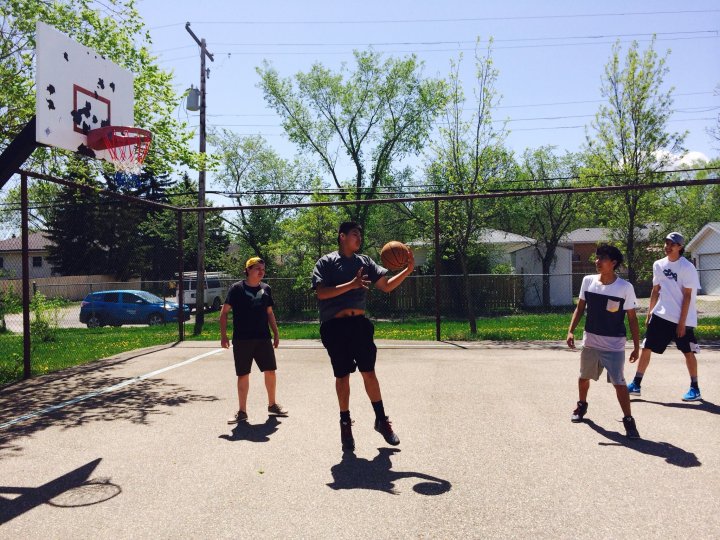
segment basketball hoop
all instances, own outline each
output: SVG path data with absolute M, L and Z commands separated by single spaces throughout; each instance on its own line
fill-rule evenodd
M 147 155 L 152 139 L 151 131 L 139 128 L 122 126 L 108 126 L 88 131 L 87 136 L 87 145 L 94 150 L 106 150 L 117 172 L 115 178 L 119 186 L 129 183 L 137 184 L 137 179 L 142 170 L 142 165 Z

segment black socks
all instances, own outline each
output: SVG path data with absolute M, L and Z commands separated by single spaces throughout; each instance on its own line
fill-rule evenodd
M 376 416 L 376 419 L 383 419 L 383 421 L 386 417 L 382 400 L 375 402 L 371 402 L 372 405 Z

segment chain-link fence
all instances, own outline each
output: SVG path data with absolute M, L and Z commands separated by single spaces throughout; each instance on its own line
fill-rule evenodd
M 43 373 L 87 359 L 107 357 L 124 350 L 180 340 L 197 329 L 197 209 L 170 205 L 172 194 L 141 192 L 143 200 L 96 189 L 81 189 L 68 182 L 57 180 L 53 203 L 24 210 L 24 234 L 0 242 L 0 383 L 27 374 L 29 356 L 31 374 Z M 433 200 L 418 200 L 412 208 L 418 223 L 398 218 L 378 200 L 373 204 L 384 208 L 367 228 L 363 252 L 380 262 L 379 247 L 389 240 L 403 239 L 414 251 L 417 270 L 390 295 L 370 289 L 367 311 L 372 318 L 398 321 L 439 319 L 445 321 L 524 313 L 571 313 L 584 275 L 595 273 L 594 254 L 598 243 L 611 242 L 621 248 L 627 263 L 620 274 L 634 283 L 642 314 L 647 308 L 652 287 L 652 262 L 663 256 L 663 239 L 671 229 L 685 232 L 685 256 L 697 267 L 700 283 L 696 304 L 701 319 L 720 317 L 720 222 L 689 213 L 670 213 L 664 220 L 637 227 L 633 245 L 626 244 L 619 228 L 592 226 L 596 215 L 581 220 L 575 216 L 552 244 L 553 255 L 545 257 L 548 243 L 539 233 L 538 216 L 520 221 L 533 205 L 519 211 L 516 221 L 479 225 L 462 246 L 456 214 L 444 210 L 453 200 L 434 201 L 437 232 L 433 223 Z M 317 302 L 309 281 L 316 258 L 337 248 L 337 224 L 347 216 L 336 208 L 328 215 L 322 213 L 337 202 L 322 206 L 300 205 L 279 210 L 276 204 L 249 208 L 206 209 L 206 265 L 204 295 L 208 325 L 205 332 L 218 333 L 217 314 L 231 284 L 243 278 L 243 263 L 249 256 L 260 255 L 267 261 L 266 281 L 272 286 L 278 322 L 317 321 Z M 539 195 L 516 195 L 515 205 Z M 588 196 L 574 193 L 578 206 Z M 688 198 L 674 190 L 674 199 Z

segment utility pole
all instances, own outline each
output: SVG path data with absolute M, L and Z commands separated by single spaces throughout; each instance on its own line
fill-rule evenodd
M 200 119 L 199 140 L 200 162 L 198 194 L 198 207 L 205 207 L 206 132 L 206 79 L 207 73 L 205 61 L 206 57 L 214 61 L 213 55 L 207 51 L 205 38 L 199 39 L 190 28 L 190 22 L 186 22 L 185 28 L 200 47 L 201 72 L 200 93 Z M 200 211 L 197 216 L 198 222 L 197 263 L 196 304 L 196 317 L 193 335 L 199 335 L 202 331 L 204 322 L 205 290 L 205 211 Z

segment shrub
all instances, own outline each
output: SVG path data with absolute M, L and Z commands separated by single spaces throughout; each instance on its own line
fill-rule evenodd
M 49 299 L 41 293 L 36 293 L 31 301 L 30 305 L 33 316 L 33 318 L 30 324 L 31 334 L 42 342 L 48 342 L 55 341 L 58 325 L 60 302 Z

